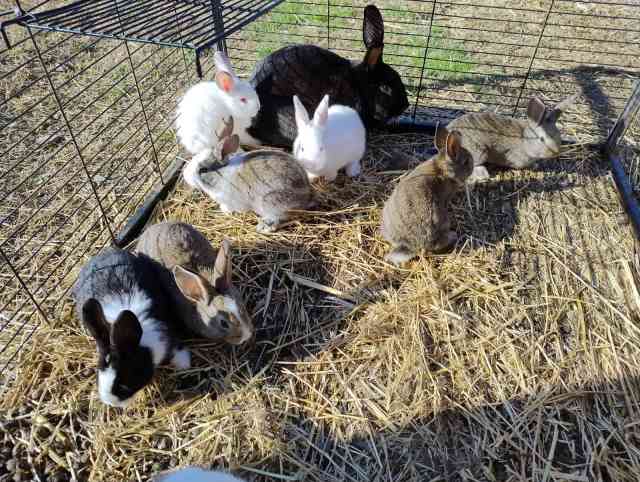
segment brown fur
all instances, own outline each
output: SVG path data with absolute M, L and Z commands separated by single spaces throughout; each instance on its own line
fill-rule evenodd
M 448 249 L 455 240 L 455 233 L 451 231 L 451 224 L 449 212 L 449 204 L 452 197 L 463 185 L 473 168 L 473 161 L 469 152 L 461 147 L 459 133 L 453 132 L 449 135 L 445 129 L 440 129 L 436 138 L 436 146 L 439 151 L 435 156 L 421 164 L 400 181 L 385 204 L 383 211 L 381 230 L 384 237 L 393 247 L 386 259 L 394 264 L 402 264 L 410 259 L 423 249 L 432 252 L 440 252 Z

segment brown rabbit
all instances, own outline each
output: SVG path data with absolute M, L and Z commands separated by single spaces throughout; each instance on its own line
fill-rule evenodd
M 248 152 L 236 152 L 239 147 L 239 139 L 237 135 L 230 135 L 233 129 L 233 119 L 231 118 L 221 137 L 218 155 L 207 149 L 194 157 L 185 171 L 185 177 L 190 179 L 189 183 L 201 189 L 219 204 L 221 210 L 225 212 L 239 212 L 254 211 L 261 219 L 256 231 L 266 233 L 276 231 L 280 225 L 290 217 L 290 211 L 307 209 L 315 205 L 313 191 L 305 171 L 291 155 L 283 151 L 275 149 L 261 149 Z M 227 163 L 219 165 L 209 162 L 216 156 Z
M 252 337 L 253 325 L 240 292 L 232 283 L 232 264 L 229 242 L 225 240 L 217 252 L 203 235 L 189 224 L 177 222 L 164 222 L 153 225 L 146 229 L 139 239 L 136 248 L 137 252 L 146 255 L 161 264 L 160 280 L 171 297 L 176 312 L 180 317 L 186 328 L 201 336 L 214 339 L 222 339 L 231 344 L 240 345 Z
M 529 101 L 526 120 L 509 117 L 489 112 L 465 114 L 449 123 L 448 129 L 460 132 L 463 139 L 463 147 L 470 152 L 474 160 L 474 169 L 471 180 L 487 179 L 490 175 L 484 165 L 488 163 L 515 169 L 521 169 L 531 166 L 536 160 L 556 157 L 561 151 L 561 136 L 556 124 L 559 117 L 566 108 L 575 103 L 578 94 L 574 94 L 551 108 L 547 107 L 540 99 L 534 97 Z
M 457 235 L 451 228 L 449 204 L 452 197 L 464 184 L 473 169 L 473 160 L 469 152 L 462 147 L 462 141 L 460 133 L 441 128 L 436 132 L 435 143 L 438 153 L 430 159 L 421 164 L 399 182 L 384 206 L 382 217 L 381 232 L 384 238 L 391 244 L 393 249 L 386 255 L 385 260 L 395 265 L 402 265 L 416 256 L 423 249 L 432 252 L 444 252 L 457 241 Z

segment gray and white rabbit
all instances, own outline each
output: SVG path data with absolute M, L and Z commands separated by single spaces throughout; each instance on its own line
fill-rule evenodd
M 333 105 L 329 108 L 329 96 L 325 95 L 315 111 L 313 119 L 309 119 L 308 113 L 304 106 L 297 96 L 293 97 L 298 135 L 294 142 L 293 152 L 296 159 L 306 170 L 311 181 L 317 177 L 323 177 L 328 181 L 333 181 L 336 177 L 339 170 L 345 168 L 348 176 L 353 177 L 358 176 L 361 171 L 360 162 L 366 150 L 366 130 L 358 112 L 350 107 L 342 105 Z
M 217 252 L 202 233 L 189 224 L 178 222 L 163 222 L 148 227 L 138 240 L 136 251 L 146 255 L 158 262 L 162 266 L 161 275 L 163 285 L 169 293 L 175 309 L 185 326 L 195 333 L 206 338 L 221 339 L 236 346 L 252 338 L 253 326 L 240 291 L 232 284 L 232 264 L 230 243 L 225 240 Z
M 451 229 L 450 201 L 454 194 L 463 187 L 473 168 L 473 160 L 469 152 L 462 147 L 462 139 L 458 132 L 440 128 L 436 134 L 435 143 L 438 153 L 428 160 L 420 164 L 411 172 L 400 180 L 384 206 L 382 215 L 381 232 L 383 236 L 393 247 L 384 259 L 395 265 L 403 265 L 424 250 L 438 253 L 446 250 L 457 241 L 456 232 Z
M 190 353 L 181 347 L 175 336 L 166 294 L 157 283 L 157 272 L 152 260 L 143 255 L 137 255 L 115 248 L 108 248 L 90 259 L 82 268 L 72 291 L 76 306 L 77 315 L 96 342 L 98 353 L 98 388 L 100 399 L 106 404 L 118 407 L 129 405 L 136 393 L 150 382 L 157 366 L 170 362 L 178 369 L 190 368 Z
M 244 482 L 244 480 L 236 477 L 226 472 L 221 471 L 207 470 L 197 467 L 185 467 L 155 475 L 151 480 L 154 482 Z
M 290 218 L 292 210 L 305 210 L 315 205 L 314 193 L 305 172 L 292 155 L 278 149 L 261 149 L 248 152 L 238 152 L 239 140 L 237 135 L 231 135 L 233 128 L 233 118 L 229 119 L 216 153 L 209 149 L 195 156 L 185 169 L 184 177 L 218 203 L 222 212 L 254 212 L 261 218 L 256 231 L 263 233 L 275 232 L 282 223 Z M 215 161 L 222 160 L 222 164 Z
M 214 60 L 216 68 L 215 81 L 206 81 L 200 82 L 191 87 L 180 101 L 177 110 L 176 127 L 177 135 L 182 145 L 192 154 L 196 154 L 208 148 L 215 148 L 220 140 L 214 133 L 222 128 L 224 119 L 230 116 L 235 118 L 235 133 L 238 134 L 242 143 L 256 145 L 260 143 L 246 132 L 260 108 L 260 102 L 256 91 L 249 83 L 237 77 L 226 55 L 221 51 L 214 53 Z
M 556 124 L 562 112 L 575 103 L 578 94 L 571 96 L 550 109 L 536 96 L 529 100 L 526 120 L 509 117 L 490 112 L 474 113 L 465 114 L 449 123 L 447 129 L 459 131 L 463 140 L 463 147 L 470 152 L 474 160 L 474 171 L 471 179 L 476 180 L 486 179 L 490 176 L 484 164 L 492 164 L 515 169 L 521 169 L 531 166 L 536 160 L 553 158 L 559 155 L 561 147 L 561 134 Z

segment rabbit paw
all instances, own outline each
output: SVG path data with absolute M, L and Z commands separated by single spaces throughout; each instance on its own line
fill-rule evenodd
M 395 266 L 402 266 L 415 257 L 415 253 L 410 252 L 405 248 L 395 248 L 386 255 L 384 259 Z
M 473 183 L 489 179 L 490 176 L 488 170 L 483 165 L 474 167 L 472 174 L 469 177 L 467 181 L 469 183 Z
M 359 159 L 358 161 L 351 162 L 346 168 L 346 174 L 350 177 L 354 177 L 359 176 L 361 172 L 361 167 Z
M 221 212 L 228 214 L 232 213 L 233 211 L 230 207 L 224 204 L 220 203 L 219 204 L 219 208 Z
M 278 220 L 266 219 L 261 219 L 257 226 L 256 230 L 258 233 L 267 234 L 277 231 L 279 224 Z
M 178 370 L 185 370 L 191 368 L 191 359 L 190 352 L 185 349 L 179 349 L 175 351 L 171 360 L 172 365 Z

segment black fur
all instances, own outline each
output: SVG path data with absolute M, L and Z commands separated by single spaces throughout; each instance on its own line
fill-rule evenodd
M 373 65 L 368 60 L 374 49 L 381 49 L 383 44 L 383 29 L 382 18 L 376 7 L 368 6 L 365 10 L 363 37 L 368 50 L 362 62 L 354 63 L 328 50 L 312 45 L 293 45 L 277 50 L 258 63 L 250 81 L 256 90 L 261 103 L 260 110 L 248 132 L 252 136 L 269 145 L 291 147 L 297 134 L 292 96 L 297 94 L 307 111 L 313 112 L 325 94 L 330 94 L 330 103 L 350 106 L 360 113 L 366 127 L 370 128 L 402 113 L 409 106 L 405 88 L 397 72 L 382 61 L 382 53 Z

